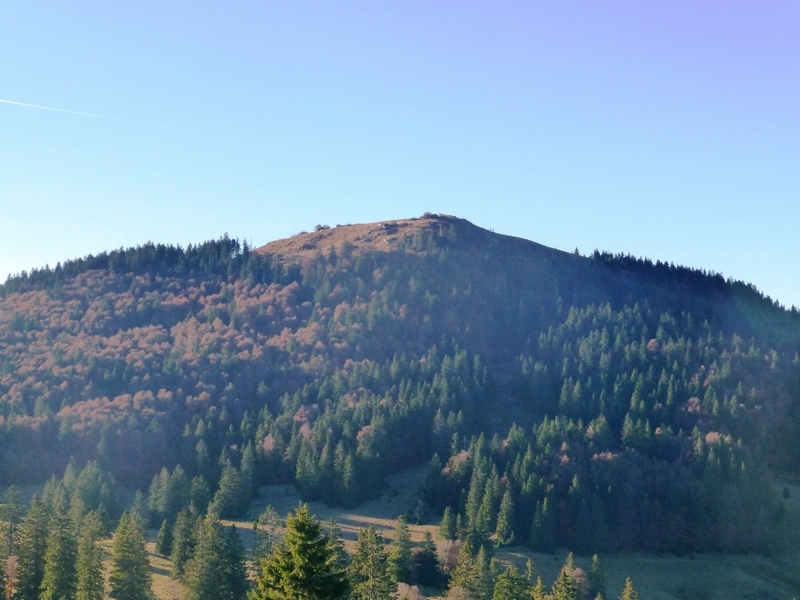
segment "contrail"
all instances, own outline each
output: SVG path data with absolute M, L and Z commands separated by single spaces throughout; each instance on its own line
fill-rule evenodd
M 15 101 L 0 99 L 0 103 L 51 111 L 76 115 L 95 118 L 142 125 L 167 128 L 175 130 L 189 132 L 190 130 L 180 127 L 152 122 L 134 120 L 110 116 L 84 112 L 65 109 Z

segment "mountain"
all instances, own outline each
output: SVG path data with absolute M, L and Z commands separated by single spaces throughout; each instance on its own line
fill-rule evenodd
M 662 550 L 765 549 L 780 515 L 780 500 L 772 492 L 770 472 L 795 473 L 800 469 L 800 319 L 748 285 L 710 273 L 634 257 L 596 252 L 589 258 L 488 231 L 456 217 L 427 214 L 420 218 L 361 225 L 324 226 L 255 249 L 226 237 L 187 248 L 150 244 L 89 257 L 10 278 L 0 289 L 0 479 L 4 484 L 37 481 L 94 459 L 124 485 L 143 488 L 162 470 L 180 470 L 228 498 L 231 512 L 244 510 L 258 484 L 295 481 L 305 496 L 351 507 L 377 494 L 384 475 L 429 462 L 430 470 L 417 512 L 450 510 L 470 536 L 503 536 L 544 550 L 558 544 L 585 551 L 645 548 Z

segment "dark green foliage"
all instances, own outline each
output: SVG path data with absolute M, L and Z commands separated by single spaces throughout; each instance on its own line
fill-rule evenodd
M 351 598 L 358 600 L 389 599 L 396 588 L 396 582 L 392 576 L 383 540 L 372 526 L 360 529 L 357 535 L 357 542 L 355 551 L 348 569 L 351 588 Z
M 0 521 L 2 521 L 2 550 L 0 553 L 0 557 L 7 557 L 16 553 L 16 541 L 19 529 L 25 514 L 25 509 L 21 498 L 21 494 L 18 488 L 12 485 L 8 487 L 5 493 L 5 503 L 0 506 Z
M 592 558 L 592 564 L 588 574 L 589 588 L 589 594 L 591 598 L 595 598 L 598 596 L 604 598 L 606 594 L 605 580 L 605 576 L 599 562 L 599 557 L 595 554 Z
M 447 540 L 453 540 L 457 538 L 456 521 L 456 517 L 454 512 L 450 506 L 446 506 L 440 525 L 438 534 L 440 539 Z
M 45 569 L 45 558 L 49 521 L 46 505 L 38 497 L 34 496 L 29 510 L 20 529 L 17 546 L 18 558 L 17 578 L 13 600 L 38 600 Z
M 509 566 L 503 573 L 499 575 L 493 591 L 492 600 L 525 600 L 530 598 L 532 585 L 526 577 L 520 574 L 518 570 L 513 566 Z
M 257 520 L 253 522 L 254 539 L 251 557 L 256 569 L 260 569 L 263 562 L 277 547 L 281 540 L 280 523 L 280 519 L 277 513 L 270 504 L 261 514 Z
M 209 513 L 202 522 L 199 529 L 198 541 L 192 558 L 186 563 L 184 579 L 187 600 L 241 600 L 246 596 L 247 585 L 244 561 L 244 548 L 234 526 L 226 533 L 214 513 Z
M 301 598 L 309 600 L 334 600 L 345 597 L 348 591 L 348 581 L 346 573 L 338 564 L 337 557 L 330 540 L 322 531 L 322 525 L 309 514 L 307 505 L 303 505 L 293 513 L 287 516 L 284 543 L 262 562 L 260 575 L 256 578 L 255 587 L 250 596 L 250 600 L 263 600 Z
M 442 583 L 442 574 L 437 554 L 436 546 L 429 531 L 425 531 L 423 540 L 419 548 L 415 550 L 412 556 L 413 571 L 416 582 L 421 585 L 433 587 L 439 587 Z
M 512 545 L 515 540 L 516 518 L 514 501 L 511 489 L 508 486 L 505 491 L 501 502 L 497 519 L 497 525 L 495 530 L 497 546 Z
M 395 531 L 393 539 L 388 551 L 388 572 L 392 580 L 397 583 L 401 582 L 406 583 L 410 583 L 412 562 L 411 541 L 409 527 L 406 518 L 400 515 L 395 523 Z
M 156 553 L 162 556 L 169 557 L 171 552 L 173 540 L 173 526 L 165 519 L 162 523 L 157 536 L 155 548 Z
M 193 555 L 198 539 L 198 534 L 197 530 L 199 521 L 199 517 L 192 507 L 179 511 L 173 530 L 173 539 L 170 553 L 171 561 L 171 577 L 174 579 L 183 579 L 185 567 L 188 561 Z
M 41 600 L 60 600 L 64 598 L 74 598 L 77 582 L 76 572 L 77 542 L 72 524 L 63 509 L 58 509 L 50 517 L 48 525 L 48 534 L 46 543 L 45 562 L 40 595 Z
M 103 529 L 103 525 L 96 513 L 92 512 L 84 518 L 78 541 L 76 565 L 76 600 L 102 600 L 104 596 L 104 582 L 102 552 L 97 543 Z
M 150 600 L 152 595 L 150 566 L 145 544 L 144 534 L 139 520 L 124 512 L 121 518 L 114 537 L 114 543 L 111 557 L 112 563 L 111 572 L 109 580 L 110 588 L 110 597 L 116 600 Z

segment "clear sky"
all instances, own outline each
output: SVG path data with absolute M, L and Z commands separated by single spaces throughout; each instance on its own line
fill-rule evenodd
M 95 252 L 152 241 L 185 245 L 228 234 L 260 244 L 323 224 L 366 222 L 440 212 L 467 218 L 478 225 L 562 249 L 621 251 L 719 272 L 751 283 L 786 306 L 800 305 L 800 2 L 763 0 L 715 2 L 642 0 L 516 2 L 422 1 L 255 2 L 28 0 L 0 3 L 0 100 L 57 108 L 64 112 L 0 102 L 0 276 Z

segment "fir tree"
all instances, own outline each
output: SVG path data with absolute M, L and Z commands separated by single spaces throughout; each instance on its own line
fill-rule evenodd
M 592 558 L 592 564 L 588 574 L 589 590 L 591 598 L 594 598 L 599 595 L 602 599 L 606 596 L 605 577 L 600 565 L 598 556 L 596 553 Z
M 388 556 L 389 574 L 395 582 L 409 583 L 411 574 L 411 541 L 409 527 L 405 517 L 401 516 L 396 520 L 395 532 Z
M 57 600 L 73 598 L 75 594 L 76 584 L 76 564 L 77 544 L 70 520 L 63 509 L 58 509 L 50 518 L 48 527 L 49 531 L 46 544 L 45 562 L 40 596 L 41 600 Z
M 357 535 L 357 544 L 348 571 L 352 588 L 351 597 L 356 600 L 388 600 L 397 587 L 390 572 L 387 555 L 382 538 L 372 526 L 360 529 Z
M 5 503 L 0 506 L 0 519 L 3 523 L 4 528 L 3 545 L 0 557 L 6 558 L 16 553 L 15 543 L 17 538 L 20 525 L 25 514 L 24 506 L 22 502 L 20 490 L 15 486 L 11 484 L 5 492 Z
M 450 506 L 448 506 L 444 509 L 444 513 L 440 525 L 438 535 L 439 539 L 448 540 L 455 540 L 457 535 L 456 526 L 456 518 L 454 513 Z
M 155 552 L 160 555 L 166 557 L 170 556 L 173 538 L 172 531 L 172 527 L 168 521 L 164 518 L 158 533 L 155 546 Z
M 45 504 L 35 495 L 31 501 L 31 506 L 20 529 L 17 546 L 18 558 L 17 579 L 13 597 L 13 600 L 38 600 L 44 574 L 46 545 L 48 526 L 47 508 Z
M 623 591 L 620 597 L 620 600 L 639 600 L 639 594 L 634 590 L 631 579 L 627 577 Z
M 436 546 L 429 531 L 425 531 L 422 543 L 419 549 L 414 552 L 412 560 L 416 580 L 420 585 L 429 586 L 438 586 L 441 582 L 441 571 L 438 559 Z
M 515 514 L 513 496 L 509 485 L 505 491 L 500 506 L 495 533 L 498 546 L 512 545 L 515 540 L 514 530 Z
M 224 549 L 223 528 L 213 511 L 204 518 L 199 529 L 198 541 L 193 556 L 186 564 L 183 582 L 186 590 L 185 596 L 186 600 L 220 600 L 226 596 L 227 586 L 223 563 Z
M 222 564 L 226 585 L 223 596 L 223 600 L 243 600 L 246 596 L 249 586 L 246 563 L 246 552 L 240 535 L 235 525 L 231 525 L 227 530 L 223 542 L 223 559 Z
M 574 578 L 574 574 L 575 568 L 573 555 L 570 553 L 567 558 L 564 565 L 561 570 L 557 579 L 553 584 L 551 594 L 552 600 L 578 600 L 579 594 L 577 583 Z
M 197 541 L 196 529 L 198 522 L 198 516 L 191 507 L 190 507 L 179 512 L 173 530 L 173 539 L 170 553 L 171 561 L 171 577 L 174 579 L 183 579 L 186 562 L 192 557 Z
M 251 592 L 250 600 L 276 600 L 298 598 L 306 600 L 335 600 L 346 596 L 348 589 L 347 573 L 338 565 L 335 554 L 331 548 L 330 539 L 323 533 L 321 523 L 309 514 L 307 505 L 302 505 L 291 515 L 287 516 L 285 542 L 266 559 L 262 560 L 261 573 L 256 579 L 256 588 Z
M 114 537 L 114 543 L 112 553 L 112 567 L 109 581 L 110 585 L 110 597 L 119 600 L 150 600 L 152 595 L 150 566 L 146 549 L 144 535 L 139 519 L 132 517 L 126 511 L 121 518 Z
M 253 523 L 254 539 L 251 557 L 256 569 L 260 569 L 263 559 L 266 559 L 274 550 L 281 539 L 280 532 L 280 520 L 278 514 L 270 504 Z
M 95 512 L 90 512 L 83 520 L 82 526 L 78 543 L 76 565 L 76 600 L 102 600 L 104 596 L 104 583 L 102 553 L 96 542 L 100 536 L 103 526 Z
M 528 579 L 524 576 L 513 566 L 509 566 L 502 574 L 497 577 L 497 581 L 493 591 L 492 600 L 522 600 L 530 598 L 532 587 Z

